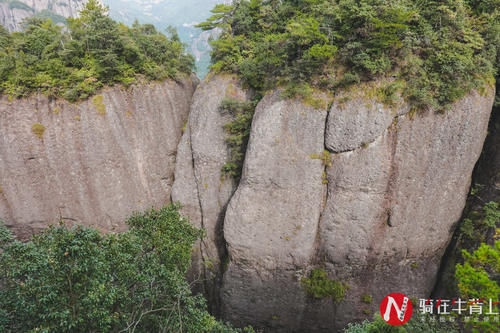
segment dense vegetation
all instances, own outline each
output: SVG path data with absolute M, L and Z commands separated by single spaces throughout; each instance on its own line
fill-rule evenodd
M 218 5 L 213 9 L 215 15 L 199 26 L 206 30 L 221 27 L 223 31 L 219 39 L 213 42 L 212 65 L 213 72 L 224 71 L 237 73 L 247 85 L 258 91 L 264 91 L 279 85 L 286 87 L 293 93 L 300 93 L 312 87 L 331 90 L 382 77 L 395 78 L 387 89 L 400 92 L 415 109 L 429 108 L 444 109 L 471 89 L 491 84 L 496 71 L 500 42 L 500 4 L 499 0 L 319 0 L 235 0 L 232 6 Z
M 153 210 L 135 215 L 128 220 L 130 230 L 124 233 L 103 235 L 96 230 L 79 226 L 68 228 L 63 225 L 53 226 L 33 238 L 31 242 L 25 243 L 14 240 L 6 227 L 0 224 L 0 332 L 214 332 L 238 332 L 217 321 L 207 312 L 205 301 L 200 295 L 193 296 L 185 276 L 190 263 L 191 250 L 195 241 L 202 235 L 202 231 L 191 227 L 188 221 L 180 216 L 176 205 L 171 205 L 160 210 Z
M 8 33 L 4 28 L 0 27 L 0 93 L 18 97 L 27 95 L 35 91 L 40 91 L 51 96 L 60 96 L 72 101 L 87 98 L 103 86 L 118 83 L 128 85 L 136 81 L 139 74 L 152 81 L 167 78 L 175 78 L 181 73 L 190 73 L 193 68 L 193 57 L 185 53 L 184 47 L 174 30 L 170 30 L 170 38 L 158 32 L 153 25 L 141 25 L 136 23 L 130 28 L 114 21 L 106 15 L 107 9 L 94 0 L 90 0 L 82 10 L 80 18 L 68 20 L 66 29 L 56 25 L 53 21 L 35 17 L 28 20 L 23 32 Z
M 490 246 L 484 243 L 475 251 L 471 254 L 463 250 L 464 264 L 458 264 L 456 268 L 456 277 L 458 284 L 458 289 L 461 297 L 465 299 L 470 299 L 483 300 L 485 311 L 489 311 L 489 299 L 493 303 L 498 303 L 500 300 L 500 241 L 496 241 L 494 245 Z M 472 321 L 468 323 L 469 328 L 474 332 L 482 332 L 495 333 L 500 331 L 500 322 L 492 320 L 487 322 L 482 319 L 477 322 Z M 499 306 L 495 305 L 491 311 L 498 312 Z M 500 236 L 497 232 L 497 238 Z

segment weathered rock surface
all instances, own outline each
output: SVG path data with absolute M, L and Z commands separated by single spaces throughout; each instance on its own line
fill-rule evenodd
M 8 31 L 18 31 L 22 30 L 22 24 L 23 20 L 41 13 L 44 11 L 50 12 L 54 15 L 63 18 L 72 18 L 77 17 L 79 12 L 83 7 L 86 1 L 87 0 L 18 0 L 10 2 L 0 2 L 0 25 L 3 25 Z
M 463 258 L 462 251 L 465 250 L 471 253 L 476 250 L 480 243 L 485 243 L 493 246 L 496 239 L 496 228 L 500 227 L 500 220 L 496 222 L 496 227 L 489 228 L 485 226 L 480 227 L 476 225 L 478 217 L 482 216 L 485 204 L 492 202 L 500 202 L 500 106 L 496 106 L 493 110 L 489 125 L 487 138 L 480 158 L 477 164 L 472 177 L 474 193 L 471 193 L 468 198 L 466 208 L 463 213 L 459 226 L 456 230 L 452 241 L 448 247 L 446 255 L 442 258 L 440 272 L 437 282 L 432 295 L 434 299 L 453 297 L 458 294 L 457 287 L 454 280 L 456 264 L 463 262 Z M 480 237 L 474 236 L 473 237 L 465 236 L 461 227 L 467 218 L 475 222 L 475 233 L 481 233 Z M 499 85 L 497 82 L 497 90 Z
M 224 217 L 225 208 L 235 189 L 236 185 L 232 179 L 225 179 L 221 169 L 230 159 L 230 151 L 226 143 L 226 133 L 223 126 L 232 120 L 231 115 L 221 113 L 220 107 L 224 98 L 231 98 L 243 101 L 247 100 L 252 96 L 241 88 L 239 81 L 233 77 L 219 75 L 204 81 L 199 85 L 194 96 L 186 129 L 181 141 L 172 195 L 172 200 L 181 202 L 183 206 L 182 213 L 189 218 L 194 225 L 205 229 L 207 235 L 202 241 L 199 248 L 199 253 L 195 254 L 194 261 L 193 274 L 201 276 L 205 283 L 205 287 L 211 302 L 216 302 L 217 291 L 212 280 L 219 277 L 221 260 L 225 255 L 225 247 L 222 228 Z
M 400 291 L 411 297 L 424 298 L 429 295 L 435 282 L 441 258 L 462 212 L 471 180 L 472 171 L 482 149 L 493 100 L 493 93 L 482 96 L 473 91 L 445 113 L 428 112 L 413 114 L 402 100 L 390 107 L 360 93 L 335 99 L 329 111 L 314 108 L 297 99 L 283 99 L 279 90 L 268 93 L 257 106 L 240 183 L 224 176 L 221 169 L 230 159 L 224 126 L 234 118 L 219 109 L 225 97 L 246 101 L 253 97 L 234 77 L 217 75 L 201 83 L 194 94 L 193 80 L 138 85 L 126 90 L 118 87 L 106 89 L 93 99 L 77 104 L 38 96 L 10 102 L 7 97 L 0 97 L 0 217 L 19 235 L 24 237 L 58 219 L 95 226 L 106 231 L 124 229 L 123 221 L 132 211 L 162 206 L 171 200 L 182 202 L 183 212 L 195 226 L 206 229 L 206 237 L 197 245 L 191 277 L 200 280 L 214 311 L 239 326 L 249 324 L 275 332 L 329 332 L 343 328 L 348 321 L 369 317 L 365 311 L 374 312 L 386 294 Z M 323 268 L 329 277 L 350 286 L 343 301 L 335 304 L 330 298 L 315 299 L 306 293 L 300 281 L 315 268 Z M 372 296 L 373 304 L 362 303 L 363 296 Z
M 425 298 L 432 291 L 438 271 L 440 260 L 452 235 L 454 225 L 460 218 L 470 185 L 472 171 L 482 149 L 492 105 L 492 95 L 483 97 L 475 93 L 471 93 L 443 114 L 428 112 L 421 115 L 402 114 L 376 141 L 365 148 L 334 156 L 333 166 L 328 171 L 328 201 L 320 223 L 321 253 L 326 260 L 326 267 L 331 276 L 350 285 L 341 311 L 337 311 L 336 325 L 338 329 L 349 321 L 363 317 L 363 308 L 375 311 L 381 299 L 391 292 L 402 292 L 413 297 Z M 370 307 L 361 302 L 362 294 L 372 296 L 375 301 Z
M 367 317 L 366 311 L 375 311 L 383 297 L 392 292 L 402 292 L 412 297 L 425 297 L 429 295 L 435 282 L 441 258 L 463 209 L 470 183 L 472 171 L 482 149 L 492 105 L 493 93 L 485 96 L 472 92 L 444 113 L 428 112 L 421 114 L 409 113 L 409 108 L 402 103 L 392 108 L 377 104 L 376 100 L 354 98 L 341 106 L 334 101 L 327 120 L 325 111 L 315 110 L 296 101 L 282 101 L 277 93 L 268 94 L 257 107 L 246 157 L 243 177 L 228 206 L 224 223 L 224 234 L 228 247 L 230 261 L 222 289 L 223 313 L 226 318 L 240 325 L 249 324 L 278 331 L 329 331 L 343 328 L 347 322 Z M 316 300 L 305 294 L 300 282 L 315 267 L 322 267 L 331 278 L 349 285 L 344 301 L 335 305 L 331 299 Z M 333 153 L 331 167 L 326 167 L 326 182 L 321 177 L 329 154 L 323 155 L 324 162 L 311 158 L 311 154 L 317 154 L 326 148 Z M 362 303 L 363 294 L 373 297 L 373 304 Z
M 314 254 L 319 220 L 323 205 L 324 189 L 322 176 L 325 168 L 321 160 L 310 156 L 323 154 L 324 147 L 324 134 L 327 111 L 314 109 L 297 100 L 283 100 L 278 90 L 264 97 L 256 109 L 241 182 L 227 209 L 224 225 L 224 233 L 231 261 L 224 278 L 223 293 L 223 312 L 229 320 L 239 323 L 251 322 L 257 326 L 272 322 L 272 316 L 278 316 L 272 327 L 297 328 L 306 300 L 297 278 L 307 267 Z
M 177 148 L 183 127 L 187 119 L 194 86 L 190 78 L 180 82 L 166 81 L 161 83 L 139 84 L 127 89 L 116 87 L 104 89 L 98 96 L 77 104 L 72 104 L 62 100 L 51 100 L 44 96 L 37 96 L 11 101 L 6 96 L 0 97 L 0 218 L 20 236 L 24 238 L 33 232 L 61 219 L 71 223 L 78 223 L 94 226 L 106 231 L 123 230 L 125 220 L 133 211 L 162 206 L 170 202 Z
M 402 105 L 400 109 L 395 109 L 373 100 L 373 98 L 369 99 L 363 96 L 350 97 L 348 93 L 344 93 L 338 96 L 332 105 L 332 109 L 328 118 L 327 129 L 325 136 L 325 145 L 328 150 L 335 153 L 347 152 L 368 144 L 376 140 L 389 126 L 392 122 L 394 117 L 399 114 L 408 112 L 407 105 Z M 348 101 L 341 101 L 344 97 Z

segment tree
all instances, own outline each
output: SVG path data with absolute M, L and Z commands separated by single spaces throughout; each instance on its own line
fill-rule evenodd
M 467 300 L 479 300 L 485 304 L 485 308 L 489 310 L 489 302 L 498 304 L 499 300 L 500 290 L 499 284 L 500 278 L 500 241 L 496 241 L 493 247 L 486 244 L 481 244 L 479 248 L 471 254 L 463 250 L 464 261 L 463 265 L 457 263 L 455 275 L 458 283 L 458 288 L 461 296 Z M 500 323 L 491 320 L 490 322 L 483 321 L 467 323 L 473 332 L 490 332 L 492 333 L 500 331 Z M 498 312 L 499 307 L 495 305 L 492 312 Z
M 141 214 L 136 214 L 127 221 L 130 230 L 124 233 L 103 235 L 95 229 L 78 226 L 68 228 L 63 224 L 52 226 L 26 243 L 17 242 L 4 226 L 0 225 L 0 325 L 2 332 L 165 332 L 237 332 L 231 328 L 218 322 L 207 312 L 205 301 L 200 295 L 192 295 L 185 276 L 190 263 L 191 249 L 195 241 L 202 235 L 202 231 L 194 228 L 178 212 L 179 205 L 171 205 L 159 210 L 151 210 Z
M 334 91 L 362 81 L 369 81 L 389 76 L 398 78 L 401 84 L 397 92 L 407 100 L 413 109 L 429 109 L 444 110 L 471 90 L 488 85 L 497 71 L 500 24 L 500 12 L 497 5 L 498 0 L 448 0 L 444 1 L 422 0 L 417 1 L 405 0 L 299 0 L 289 1 L 267 0 L 237 0 L 232 6 L 218 5 L 213 10 L 214 15 L 198 27 L 207 30 L 218 28 L 222 29 L 219 39 L 213 42 L 212 70 L 216 72 L 229 72 L 238 74 L 245 83 L 256 91 L 263 92 L 278 86 L 285 86 L 289 92 L 298 91 L 297 87 L 313 86 L 318 89 Z
M 109 17 L 107 7 L 102 6 L 98 1 L 93 0 L 86 3 L 78 18 L 67 20 L 68 28 L 62 29 L 50 20 L 35 18 L 26 20 L 24 32 L 10 34 L 1 29 L 0 37 L 0 92 L 19 97 L 35 92 L 42 92 L 50 96 L 63 97 L 71 101 L 88 98 L 105 85 L 112 85 L 118 83 L 129 85 L 135 82 L 141 76 L 149 80 L 162 80 L 168 78 L 174 79 L 183 74 L 190 74 L 194 66 L 194 58 L 186 54 L 185 47 L 180 41 L 175 31 L 169 31 L 170 38 L 159 32 L 151 25 L 141 25 L 137 23 L 131 28 L 116 22 Z

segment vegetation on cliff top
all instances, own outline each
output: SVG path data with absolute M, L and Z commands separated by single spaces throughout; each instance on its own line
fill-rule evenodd
M 187 220 L 180 216 L 177 205 L 171 205 L 160 210 L 153 210 L 135 215 L 128 220 L 129 230 L 123 233 L 103 235 L 95 229 L 78 226 L 69 229 L 63 225 L 50 227 L 27 243 L 16 241 L 6 227 L 0 224 L 0 332 L 236 332 L 240 332 L 215 320 L 206 309 L 206 303 L 202 296 L 192 294 L 185 276 L 190 264 L 191 250 L 195 241 L 202 235 L 201 231 L 192 227 Z M 244 332 L 253 332 L 249 328 Z
M 141 25 L 136 23 L 130 28 L 114 21 L 107 16 L 107 9 L 94 0 L 89 0 L 77 19 L 68 19 L 67 29 L 54 24 L 51 19 L 32 18 L 27 21 L 23 32 L 9 33 L 0 25 L 0 93 L 18 97 L 27 95 L 36 91 L 40 91 L 50 96 L 60 96 L 72 101 L 86 98 L 94 94 L 101 87 L 118 83 L 128 85 L 135 82 L 137 76 L 141 75 L 150 80 L 157 80 L 176 77 L 179 73 L 191 73 L 194 62 L 193 57 L 187 54 L 175 31 L 171 29 L 169 37 L 157 31 L 153 25 Z
M 219 39 L 213 42 L 212 70 L 237 73 L 247 85 L 260 92 L 280 85 L 293 91 L 300 87 L 310 86 L 330 90 L 381 77 L 391 77 L 398 81 L 402 94 L 415 109 L 429 108 L 443 109 L 472 89 L 490 82 L 495 73 L 500 43 L 500 0 L 480 1 L 476 0 L 286 0 L 235 0 L 232 6 L 218 5 L 213 10 L 214 16 L 198 26 L 208 30 L 219 26 L 223 31 Z

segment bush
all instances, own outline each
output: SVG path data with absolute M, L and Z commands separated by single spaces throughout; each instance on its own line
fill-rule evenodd
M 339 302 L 343 300 L 345 295 L 345 291 L 347 286 L 337 281 L 329 279 L 326 272 L 321 269 L 314 269 L 311 273 L 310 277 L 301 279 L 301 283 L 306 292 L 311 296 L 318 299 L 329 297 L 335 302 Z
M 201 231 L 190 226 L 187 220 L 179 216 L 178 205 L 171 205 L 159 210 L 151 210 L 128 219 L 129 231 L 117 234 L 104 235 L 94 229 L 80 226 L 69 228 L 63 225 L 52 226 L 26 243 L 16 241 L 4 226 L 0 225 L 0 325 L 2 332 L 155 332 L 162 331 L 209 332 L 235 332 L 231 327 L 219 323 L 207 312 L 205 301 L 200 295 L 192 296 L 185 274 L 190 264 L 191 249 L 195 241 L 202 235 Z

